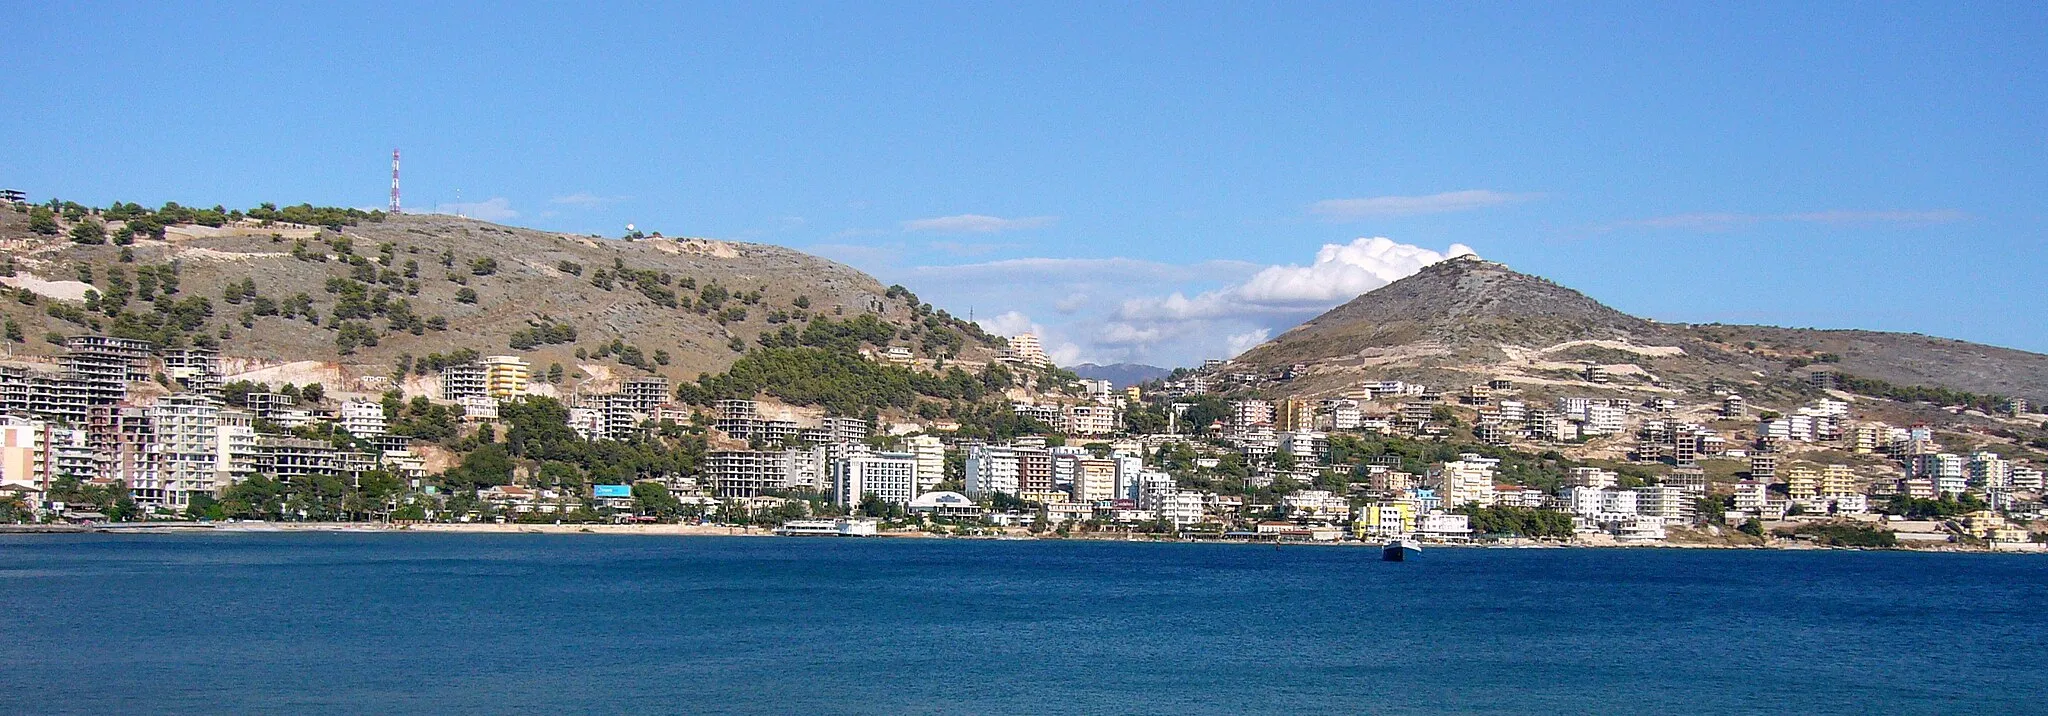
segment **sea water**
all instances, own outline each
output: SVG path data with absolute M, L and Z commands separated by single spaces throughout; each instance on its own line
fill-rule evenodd
M 1376 549 L 1100 542 L 708 537 L 289 533 L 273 534 L 0 536 L 0 713 L 1092 713 L 1221 714 L 1254 713 L 2048 713 L 2048 559 L 2033 556 L 1826 551 L 1428 549 L 1415 562 L 1382 563 Z

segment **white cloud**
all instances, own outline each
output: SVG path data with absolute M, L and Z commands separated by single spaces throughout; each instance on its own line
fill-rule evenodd
M 588 209 L 600 208 L 631 199 L 627 196 L 602 196 L 587 192 L 578 192 L 551 198 L 549 202 L 553 204 L 568 205 Z
M 1072 342 L 1064 339 L 1059 331 L 1034 322 L 1023 312 L 1011 310 L 991 318 L 978 319 L 976 323 L 990 333 L 1007 337 L 1029 333 L 1039 337 L 1042 349 L 1056 365 L 1068 366 L 1087 361 L 1083 359 L 1083 349 Z
M 423 213 L 458 215 L 488 221 L 497 222 L 513 219 L 520 216 L 519 212 L 511 208 L 507 199 L 502 197 L 494 197 L 482 202 L 454 203 L 442 203 Z
M 1178 291 L 1165 297 L 1133 299 L 1123 303 L 1118 312 L 1119 319 L 1130 321 L 1157 320 L 1203 320 L 1243 316 L 1317 312 L 1409 275 L 1430 264 L 1454 256 L 1473 253 L 1470 248 L 1456 243 L 1444 253 L 1379 237 L 1357 239 L 1348 244 L 1325 244 L 1318 252 L 1314 262 L 1308 266 L 1287 265 L 1266 267 L 1241 283 L 1189 298 Z
M 1035 326 L 1027 315 L 1019 311 L 1012 310 L 989 318 L 981 318 L 976 321 L 984 330 L 997 335 L 1008 337 L 1034 332 Z
M 1332 221 L 1341 221 L 1375 217 L 1402 216 L 1460 212 L 1480 209 L 1533 199 L 1539 195 L 1501 192 L 1489 190 L 1464 190 L 1417 196 L 1379 196 L 1373 197 L 1328 199 L 1316 202 L 1308 209 L 1311 213 Z
M 955 215 L 902 221 L 902 228 L 907 231 L 955 233 L 989 233 L 1043 227 L 1055 222 L 1057 217 L 1047 216 L 1023 217 L 1014 219 L 975 214 Z
M 1270 329 L 1261 328 L 1243 333 L 1228 336 L 1226 340 L 1228 355 L 1234 357 L 1247 351 L 1266 341 L 1271 334 Z
M 1471 250 L 1457 244 L 1439 252 L 1378 237 L 1321 247 L 1307 265 L 1263 265 L 1240 261 L 1210 261 L 1182 264 L 1131 258 L 1022 258 L 953 265 L 882 269 L 887 281 L 915 286 L 923 297 L 962 315 L 980 315 L 983 327 L 997 334 L 1035 333 L 1056 361 L 1108 363 L 1130 361 L 1172 366 L 1236 354 L 1329 307 L 1419 270 L 1425 265 Z

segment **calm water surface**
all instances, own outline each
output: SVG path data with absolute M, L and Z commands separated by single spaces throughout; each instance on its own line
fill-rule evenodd
M 1389 565 L 1369 549 L 1161 544 L 505 535 L 224 534 L 0 536 L 0 713 L 510 713 L 1602 713 L 2048 713 L 2048 559 L 2032 556 L 1647 550 L 1430 550 L 1420 561 Z

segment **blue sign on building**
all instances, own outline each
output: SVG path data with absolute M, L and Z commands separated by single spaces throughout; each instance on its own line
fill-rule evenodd
M 597 498 L 632 498 L 632 490 L 630 485 L 594 485 L 592 494 Z

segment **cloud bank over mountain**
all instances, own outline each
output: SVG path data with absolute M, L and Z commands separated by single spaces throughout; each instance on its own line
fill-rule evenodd
M 923 266 L 884 272 L 907 277 L 931 298 L 967 308 L 990 331 L 1007 335 L 1029 331 L 1040 335 L 1048 353 L 1064 364 L 1086 361 L 1098 363 L 1141 362 L 1159 365 L 1190 365 L 1200 360 L 1235 355 L 1311 316 L 1447 258 L 1474 253 L 1471 248 L 1456 243 L 1441 251 L 1378 237 L 1362 237 L 1348 243 L 1323 245 L 1307 264 L 1262 265 L 1228 260 L 1179 264 L 1120 257 L 1089 259 L 1024 258 L 946 266 Z

